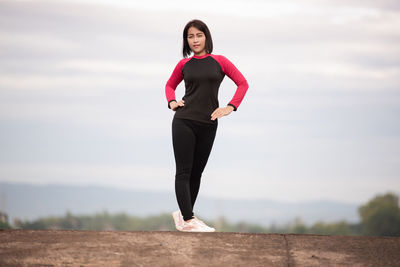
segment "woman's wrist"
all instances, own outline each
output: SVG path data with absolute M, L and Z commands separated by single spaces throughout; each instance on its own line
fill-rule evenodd
M 172 101 L 173 102 L 177 103 L 177 101 L 175 100 L 171 100 L 168 102 L 168 106 L 171 110 L 172 109 L 171 106 Z
M 237 109 L 237 107 L 230 103 L 226 106 L 229 106 L 233 108 L 233 111 L 236 111 Z
M 226 108 L 230 109 L 232 112 L 234 109 L 234 107 L 230 105 L 227 105 Z

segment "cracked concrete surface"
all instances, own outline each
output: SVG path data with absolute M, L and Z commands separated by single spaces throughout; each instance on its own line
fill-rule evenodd
M 99 231 L 34 230 L 1 230 L 0 235 L 0 266 L 400 266 L 400 237 L 363 237 L 283 234 L 256 234 L 223 232 L 207 233 L 191 233 L 160 231 L 137 231 L 133 232 Z

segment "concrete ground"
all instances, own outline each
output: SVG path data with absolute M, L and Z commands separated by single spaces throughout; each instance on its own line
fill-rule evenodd
M 254 234 L 225 232 L 205 233 L 190 233 L 162 231 L 136 231 L 132 232 L 100 231 L 34 230 L 0 230 L 0 266 L 253 266 L 400 266 L 400 238 L 394 237 L 363 237 L 285 234 Z

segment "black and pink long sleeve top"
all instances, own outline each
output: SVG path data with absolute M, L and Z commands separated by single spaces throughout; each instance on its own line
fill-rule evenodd
M 218 94 L 219 88 L 225 74 L 238 86 L 232 99 L 228 104 L 236 111 L 243 99 L 248 88 L 248 84 L 246 80 L 239 70 L 225 57 L 221 55 L 208 54 L 201 56 L 193 56 L 189 58 L 185 58 L 179 61 L 174 70 L 166 85 L 165 90 L 168 106 L 171 101 L 176 101 L 175 92 L 176 88 L 183 79 L 185 83 L 185 94 L 183 98 L 186 106 L 180 107 L 176 110 L 175 117 L 179 118 L 195 120 L 208 123 L 217 123 L 217 120 L 211 120 L 211 115 L 214 110 L 219 107 Z

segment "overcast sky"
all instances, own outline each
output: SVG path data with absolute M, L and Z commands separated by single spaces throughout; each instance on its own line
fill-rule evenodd
M 389 191 L 400 194 L 400 5 L 398 1 L 336 1 L 332 0 L 298 1 L 202 1 L 200 6 L 184 1 L 118 1 L 112 0 L 54 1 L 0 1 L 0 182 L 26 182 L 38 184 L 50 183 L 96 185 L 169 192 L 174 195 L 175 164 L 173 154 L 171 131 L 172 111 L 168 109 L 164 90 L 166 82 L 181 57 L 182 31 L 188 20 L 196 18 L 208 23 L 214 42 L 214 54 L 222 54 L 232 61 L 246 77 L 250 87 L 238 111 L 220 119 L 215 143 L 202 179 L 200 195 L 235 198 L 264 198 L 283 201 L 330 200 L 352 203 L 363 203 L 377 194 Z M 235 92 L 235 84 L 226 76 L 219 92 L 220 105 L 227 105 Z M 182 82 L 176 90 L 177 97 L 183 97 L 184 87 Z

